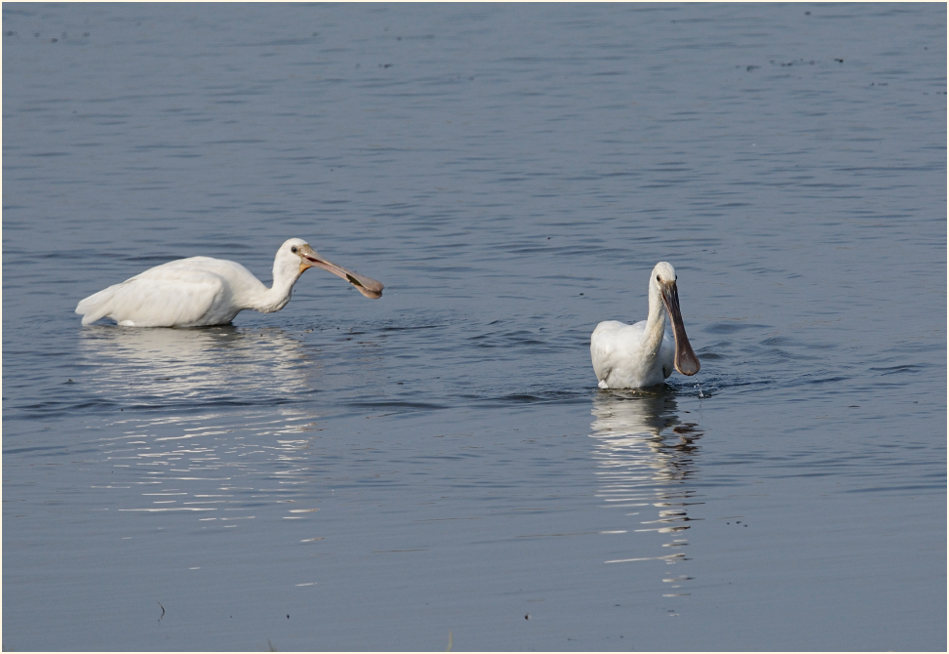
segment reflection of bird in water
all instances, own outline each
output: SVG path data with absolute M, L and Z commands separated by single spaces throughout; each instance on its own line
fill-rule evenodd
M 288 512 L 286 519 L 306 518 L 313 509 L 293 504 L 312 477 L 312 445 L 320 429 L 318 413 L 309 404 L 294 401 L 319 384 L 325 371 L 308 353 L 300 337 L 277 328 L 247 329 L 220 327 L 198 330 L 148 329 L 116 329 L 99 325 L 82 331 L 78 344 L 85 367 L 91 371 L 84 387 L 114 410 L 96 413 L 97 450 L 112 469 L 104 489 L 115 489 L 121 512 L 195 514 L 203 527 L 234 527 L 262 512 Z
M 671 565 L 686 558 L 683 549 L 688 543 L 683 533 L 690 528 L 689 506 L 695 504 L 691 497 L 695 494 L 683 483 L 693 474 L 698 447 L 695 442 L 701 435 L 697 424 L 680 422 L 674 393 L 667 391 L 647 392 L 643 391 L 601 392 L 593 399 L 591 437 L 595 442 L 593 457 L 597 464 L 598 495 L 608 507 L 625 509 L 625 516 L 635 517 L 638 523 L 632 530 L 627 530 L 625 522 L 608 533 L 658 533 L 672 536 L 660 546 L 670 551 L 660 554 L 644 553 L 614 558 L 606 563 L 624 563 L 649 560 L 662 560 Z M 664 578 L 675 590 L 672 595 L 678 594 L 683 577 Z M 651 548 L 649 540 L 637 539 L 634 546 Z
M 693 441 L 701 434 L 694 423 L 681 423 L 677 413 L 677 404 L 673 393 L 664 391 L 628 391 L 624 393 L 613 391 L 596 393 L 592 413 L 594 417 L 591 436 L 600 440 L 600 452 L 607 454 L 609 459 L 617 458 L 625 464 L 634 464 L 638 467 L 647 466 L 658 479 L 672 480 L 685 478 L 690 472 L 691 460 L 689 456 L 696 448 Z
M 601 389 L 643 388 L 659 385 L 676 370 L 685 375 L 692 376 L 700 370 L 700 364 L 690 345 L 681 315 L 674 268 L 668 262 L 659 262 L 653 269 L 648 289 L 648 315 L 646 320 L 631 325 L 613 320 L 599 323 L 592 334 L 590 345 L 592 363 Z M 666 315 L 671 323 L 672 338 L 665 329 Z
M 209 404 L 222 395 L 233 398 L 246 389 L 248 396 L 260 399 L 305 390 L 308 376 L 320 371 L 318 362 L 309 361 L 299 338 L 278 328 L 240 329 L 229 326 L 198 330 L 143 329 L 127 330 L 102 326 L 83 330 L 80 340 L 80 354 L 95 370 L 95 382 L 88 385 L 98 393 L 122 397 L 133 396 L 135 402 L 201 397 Z
M 283 243 L 276 253 L 273 266 L 273 284 L 269 289 L 242 265 L 232 261 L 201 256 L 175 260 L 149 269 L 120 283 L 108 287 L 80 301 L 75 311 L 83 316 L 81 324 L 86 325 L 103 318 L 110 318 L 122 326 L 147 327 L 196 327 L 228 324 L 243 309 L 252 309 L 265 313 L 279 311 L 289 301 L 294 284 L 303 272 L 312 267 L 322 268 L 346 280 L 368 298 L 380 298 L 384 286 L 376 280 L 356 274 L 321 257 L 303 240 L 294 237 Z

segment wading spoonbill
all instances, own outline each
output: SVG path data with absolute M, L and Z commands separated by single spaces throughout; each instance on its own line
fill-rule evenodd
M 374 299 L 382 296 L 383 284 L 373 279 L 356 274 L 325 259 L 301 238 L 291 238 L 281 245 L 274 258 L 272 287 L 268 288 L 241 264 L 228 260 L 199 256 L 171 261 L 151 268 L 120 283 L 108 287 L 80 301 L 75 310 L 82 317 L 82 324 L 87 325 L 103 318 L 110 318 L 121 326 L 144 327 L 196 327 L 228 324 L 243 309 L 252 309 L 264 313 L 279 311 L 289 302 L 294 284 L 303 272 L 312 267 L 322 268 L 346 280 L 365 296 Z
M 646 320 L 628 324 L 613 320 L 598 323 L 591 336 L 590 350 L 593 367 L 602 389 L 641 388 L 662 384 L 672 373 L 674 369 L 687 376 L 695 375 L 700 370 L 700 363 L 689 343 L 680 310 L 675 269 L 668 262 L 658 262 L 653 269 L 648 288 L 648 315 Z M 667 316 L 671 324 L 672 337 L 665 328 Z

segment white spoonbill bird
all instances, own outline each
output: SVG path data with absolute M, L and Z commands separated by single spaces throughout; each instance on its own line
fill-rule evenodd
M 599 323 L 592 333 L 590 346 L 592 363 L 601 388 L 643 388 L 661 384 L 673 373 L 673 367 L 684 375 L 690 376 L 699 372 L 700 364 L 689 342 L 680 311 L 675 269 L 668 262 L 659 262 L 654 267 L 649 284 L 648 298 L 649 306 L 647 319 L 631 325 L 612 320 Z M 673 337 L 664 329 L 667 315 L 671 323 Z
M 356 274 L 323 258 L 302 239 L 292 238 L 283 243 L 276 253 L 273 266 L 273 284 L 269 289 L 241 264 L 228 260 L 199 256 L 171 261 L 151 268 L 120 283 L 108 287 L 80 301 L 75 310 L 82 318 L 83 326 L 104 318 L 110 318 L 122 326 L 147 327 L 196 327 L 228 324 L 242 309 L 253 309 L 263 313 L 275 312 L 283 308 L 289 301 L 294 284 L 303 272 L 312 267 L 322 268 L 346 280 L 365 296 L 374 299 L 382 296 L 383 284 L 373 279 Z

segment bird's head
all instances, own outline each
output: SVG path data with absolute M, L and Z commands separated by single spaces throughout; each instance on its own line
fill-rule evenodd
M 296 266 L 295 276 L 298 276 L 310 268 L 315 267 L 321 268 L 338 276 L 350 283 L 361 293 L 365 296 L 374 299 L 381 297 L 384 286 L 381 282 L 361 275 L 334 264 L 320 255 L 305 241 L 299 238 L 291 238 L 284 242 L 278 251 L 275 261 L 275 277 L 277 273 L 277 265 Z
M 677 276 L 674 267 L 667 262 L 661 261 L 655 265 L 650 281 L 650 296 L 654 293 L 658 294 L 669 318 L 676 344 L 675 367 L 680 373 L 690 376 L 696 374 L 700 368 L 699 360 L 692 349 L 685 330 L 684 323 L 681 313 L 677 288 Z

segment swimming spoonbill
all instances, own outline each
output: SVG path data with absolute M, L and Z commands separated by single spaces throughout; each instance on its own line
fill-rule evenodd
M 675 269 L 667 261 L 655 264 L 649 284 L 648 297 L 649 306 L 647 319 L 633 324 L 626 324 L 615 320 L 600 322 L 592 332 L 590 347 L 592 363 L 601 388 L 642 388 L 662 384 L 672 373 L 674 368 L 684 375 L 690 376 L 699 372 L 700 364 L 690 345 L 680 311 Z M 667 315 L 671 323 L 672 338 L 665 329 Z
M 346 280 L 365 296 L 374 299 L 382 296 L 383 284 L 373 279 L 359 275 L 326 260 L 301 238 L 291 238 L 280 246 L 273 261 L 273 284 L 269 289 L 242 265 L 228 260 L 199 256 L 171 261 L 151 268 L 125 281 L 108 287 L 80 301 L 75 310 L 82 318 L 83 326 L 108 317 L 122 326 L 147 327 L 196 327 L 228 324 L 243 309 L 253 309 L 263 313 L 279 311 L 289 302 L 294 284 L 303 272 L 312 267 L 322 268 Z

